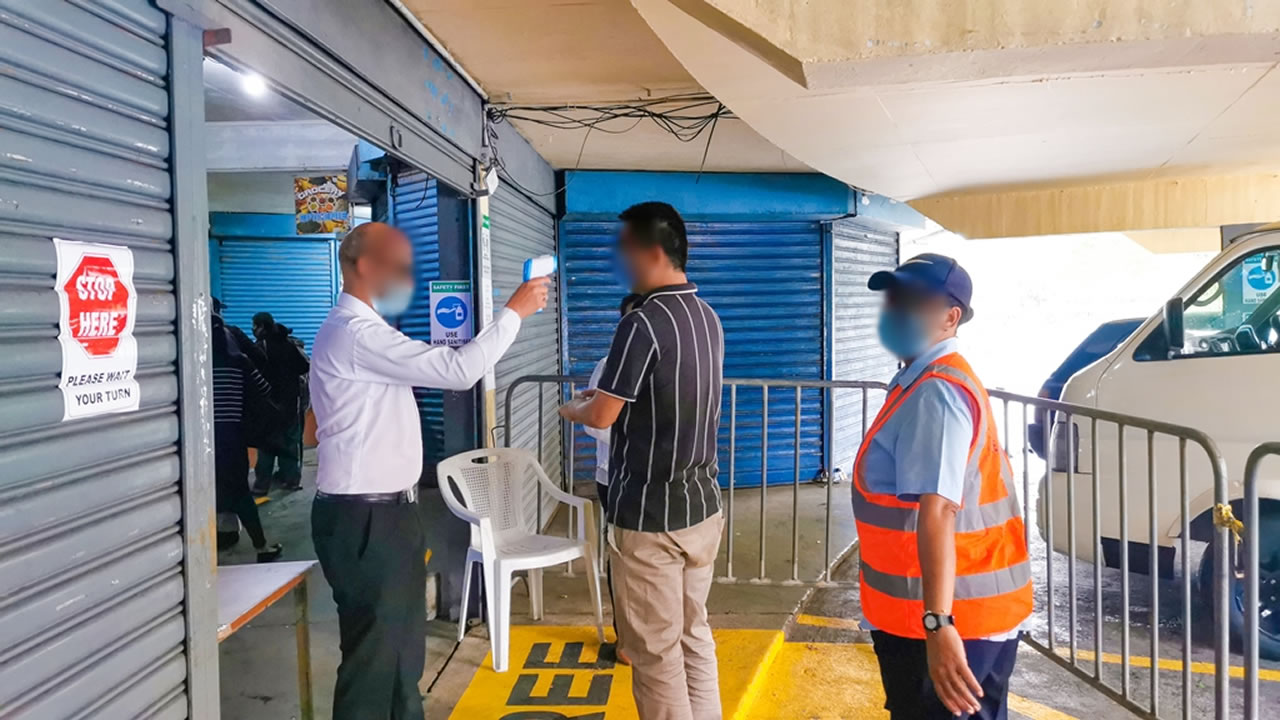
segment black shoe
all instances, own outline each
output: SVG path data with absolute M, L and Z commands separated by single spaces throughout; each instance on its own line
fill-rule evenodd
M 218 531 L 216 543 L 218 552 L 225 551 L 231 549 L 238 543 L 240 535 L 238 530 L 232 531 Z
M 282 546 L 277 543 L 257 552 L 257 563 L 268 563 L 273 562 L 281 557 L 283 550 Z

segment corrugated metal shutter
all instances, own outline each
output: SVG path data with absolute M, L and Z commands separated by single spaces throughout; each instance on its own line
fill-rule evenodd
M 175 706 L 184 708 L 185 677 L 181 517 L 179 477 L 173 237 L 170 203 L 166 16 L 143 0 L 12 2 L 0 2 L 0 308 L 0 714 L 7 718 L 137 718 Z M 62 423 L 62 398 L 57 386 L 61 354 L 56 336 L 59 301 L 53 289 L 56 261 L 52 237 L 127 245 L 134 251 L 141 410 Z
M 874 271 L 896 267 L 898 259 L 898 236 L 894 233 L 872 229 L 854 218 L 837 221 L 831 224 L 833 256 L 833 298 L 832 357 L 833 379 L 887 381 L 895 371 L 896 362 L 879 344 L 876 326 L 881 301 L 880 294 L 867 289 L 867 281 Z M 836 390 L 833 397 L 832 455 L 833 467 L 842 468 L 848 478 L 862 437 L 862 399 L 860 390 Z M 883 393 L 868 394 L 869 422 L 883 402 Z
M 338 291 L 337 242 L 333 234 L 306 236 L 294 235 L 295 219 L 292 215 L 213 213 L 211 217 L 211 234 L 217 245 L 219 299 L 225 304 L 224 319 L 249 333 L 254 313 L 263 311 L 271 313 L 275 321 L 290 327 L 309 353 L 316 333 L 336 300 Z
M 417 170 L 404 170 L 397 174 L 391 193 L 391 221 L 409 236 L 413 248 L 417 293 L 408 311 L 398 319 L 398 328 L 410 337 L 430 343 L 430 331 L 429 282 L 440 279 L 440 262 L 437 189 L 437 181 Z M 444 413 L 443 406 L 443 390 L 415 388 L 424 438 L 424 468 L 429 475 L 434 473 L 435 464 L 442 458 Z
M 822 301 L 823 275 L 821 226 L 814 222 L 688 222 L 690 241 L 689 278 L 699 286 L 701 296 L 719 313 L 725 333 L 725 378 L 822 378 L 824 370 Z M 618 319 L 617 305 L 625 292 L 612 277 L 611 260 L 616 226 L 615 222 L 567 221 L 561 223 L 567 286 L 567 317 L 570 373 L 587 376 L 607 350 Z M 761 479 L 762 434 L 761 391 L 745 387 L 738 391 L 735 484 L 758 485 Z M 794 477 L 794 391 L 775 389 L 770 393 L 768 482 L 791 482 Z M 823 399 L 820 390 L 804 391 L 801 404 L 801 480 L 809 480 L 822 468 L 824 458 Z M 594 476 L 594 443 L 578 428 L 574 438 L 575 473 L 580 480 Z M 726 388 L 720 438 L 721 483 L 728 483 L 729 392 Z
M 495 303 L 501 303 L 523 280 L 523 264 L 529 257 L 557 253 L 555 223 L 550 213 L 509 186 L 491 197 L 490 209 L 493 285 L 496 294 Z M 547 308 L 526 320 L 514 344 L 495 368 L 498 418 L 504 418 L 507 390 L 513 380 L 530 374 L 559 374 L 561 365 L 560 312 L 557 283 L 553 277 Z M 541 397 L 536 385 L 527 385 L 517 389 L 513 398 L 511 438 L 504 438 L 507 445 L 537 451 L 547 476 L 558 482 L 562 476 L 561 421 L 557 412 L 561 397 L 560 388 L 552 384 L 542 386 Z M 542 436 L 539 443 L 538 433 L 540 408 L 542 416 Z M 555 506 L 549 497 L 546 505 Z

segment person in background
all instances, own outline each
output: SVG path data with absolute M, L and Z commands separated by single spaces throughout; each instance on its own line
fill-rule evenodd
M 266 361 L 265 377 L 272 387 L 272 399 L 280 411 L 279 424 L 270 434 L 271 442 L 259 449 L 255 471 L 254 494 L 267 495 L 273 482 L 289 491 L 301 489 L 300 455 L 302 424 L 301 392 L 304 376 L 309 372 L 310 362 L 291 334 L 291 329 L 276 322 L 269 312 L 259 312 L 253 316 L 253 333 Z
M 972 317 L 970 276 L 953 258 L 928 253 L 870 277 L 868 288 L 886 292 L 878 329 L 883 346 L 904 363 L 890 382 L 888 397 L 861 446 L 853 471 L 853 507 L 861 551 L 860 593 L 864 627 L 870 629 L 892 720 L 942 720 L 956 716 L 1004 720 L 1009 681 L 1017 653 L 1019 626 L 1031 613 L 1033 596 L 1021 508 L 986 390 L 958 351 L 957 328 Z
M 416 499 L 423 463 L 420 421 L 412 387 L 466 391 L 488 372 L 511 346 L 524 319 L 546 306 L 549 278 L 539 276 L 521 285 L 485 329 L 461 347 L 432 346 L 405 336 L 384 320 L 407 311 L 414 295 L 412 246 L 403 231 L 372 221 L 358 226 L 345 235 L 338 251 L 345 289 L 316 334 L 311 367 L 311 396 L 317 427 L 317 491 L 312 508 L 312 532 L 316 553 L 337 605 L 341 654 L 333 704 L 333 720 L 423 720 L 423 700 L 419 687 L 425 664 L 426 616 L 425 534 Z
M 619 648 L 629 656 L 633 669 L 633 692 L 640 720 L 717 720 L 722 716 L 715 645 L 708 622 L 706 604 L 723 527 L 716 451 L 721 402 L 723 334 L 718 316 L 698 295 L 685 273 L 689 246 L 684 223 L 678 212 L 667 203 L 645 202 L 622 212 L 618 246 L 621 264 L 641 301 L 620 321 L 596 391 L 570 401 L 560 411 L 564 418 L 595 428 L 612 428 L 609 470 L 609 537 Z
M 225 323 L 223 315 L 226 306 L 218 297 L 212 297 L 211 301 L 213 313 L 229 335 L 234 349 L 249 358 L 259 373 L 265 373 L 266 361 L 261 351 L 247 335 L 237 326 Z M 217 547 L 219 551 L 227 550 L 238 544 L 240 535 L 239 531 L 240 523 L 234 512 L 221 512 L 216 513 L 217 539 Z
M 272 562 L 280 557 L 283 548 L 278 544 L 268 545 L 256 504 L 249 488 L 248 450 L 242 429 L 243 413 L 248 395 L 267 397 L 271 389 L 247 356 L 240 352 L 231 333 L 219 313 L 212 316 L 211 347 L 212 351 L 213 399 L 215 445 L 215 487 L 217 512 L 234 512 L 253 542 L 258 562 Z
M 584 426 L 586 433 L 596 441 L 596 459 L 595 476 L 597 496 L 605 517 L 608 518 L 608 493 L 611 428 L 599 428 Z M 593 392 L 599 386 L 607 358 L 600 359 L 593 370 L 586 388 L 587 393 Z M 625 317 L 643 297 L 632 292 L 625 296 L 619 306 L 620 317 Z M 607 565 L 607 574 L 611 605 L 613 601 L 613 581 L 612 566 Z M 617 660 L 629 666 L 630 661 L 624 652 L 617 652 Z M 614 628 L 617 633 L 616 609 L 614 615 Z

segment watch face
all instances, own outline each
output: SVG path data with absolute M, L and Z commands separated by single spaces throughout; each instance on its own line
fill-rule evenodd
M 924 626 L 926 630 L 931 631 L 937 630 L 940 626 L 939 618 L 935 615 L 931 613 L 924 615 L 923 620 Z

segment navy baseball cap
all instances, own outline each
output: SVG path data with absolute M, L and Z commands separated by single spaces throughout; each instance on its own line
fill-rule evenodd
M 935 253 L 925 253 L 907 260 L 892 271 L 882 270 L 872 274 L 868 282 L 868 288 L 874 291 L 880 291 L 896 288 L 908 289 L 929 294 L 946 296 L 958 304 L 963 311 L 962 322 L 968 322 L 974 315 L 970 305 L 972 297 L 972 282 L 970 276 L 955 259 Z

